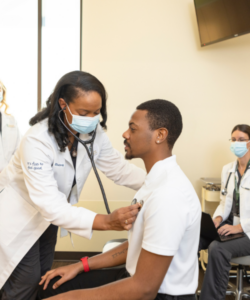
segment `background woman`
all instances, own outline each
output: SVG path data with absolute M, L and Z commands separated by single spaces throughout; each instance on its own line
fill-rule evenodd
M 199 251 L 203 249 L 208 249 L 209 256 L 207 268 L 204 279 L 200 298 L 201 300 L 208 299 L 225 299 L 225 296 L 228 283 L 229 273 L 231 266 L 230 261 L 232 257 L 238 257 L 250 255 L 250 166 L 250 126 L 246 125 L 238 125 L 233 128 L 231 135 L 231 143 L 230 150 L 234 153 L 237 158 L 234 162 L 228 164 L 223 167 L 221 181 L 221 189 L 222 191 L 225 187 L 228 180 L 227 192 L 226 196 L 221 194 L 221 201 L 215 212 L 213 217 L 214 223 L 220 235 L 226 235 L 244 232 L 246 236 L 238 239 L 230 240 L 225 242 L 213 241 L 205 239 L 201 236 Z
M 11 158 L 15 152 L 19 144 L 20 140 L 20 135 L 15 118 L 11 115 L 7 113 L 8 107 L 9 107 L 6 101 L 6 95 L 7 91 L 6 88 L 0 80 L 0 173 L 9 162 Z
M 90 74 L 78 70 L 64 75 L 59 81 L 47 102 L 47 107 L 32 118 L 30 122 L 32 126 L 25 135 L 12 161 L 0 176 L 0 287 L 3 286 L 3 293 L 2 300 L 16 299 L 21 300 L 35 300 L 40 277 L 46 273 L 52 266 L 58 226 L 68 230 L 83 237 L 90 239 L 92 235 L 92 230 L 130 230 L 138 212 L 139 204 L 116 210 L 110 215 L 101 215 L 80 207 L 70 206 L 77 202 L 84 184 L 92 168 L 91 163 L 85 149 L 66 128 L 69 129 L 83 140 L 89 140 L 97 125 L 96 139 L 93 146 L 94 158 L 97 167 L 109 178 L 119 185 L 123 185 L 137 190 L 142 186 L 146 173 L 141 169 L 127 162 L 119 152 L 113 149 L 109 140 L 103 129 L 106 128 L 107 115 L 106 106 L 106 90 L 100 81 Z M 102 119 L 99 125 L 100 115 Z

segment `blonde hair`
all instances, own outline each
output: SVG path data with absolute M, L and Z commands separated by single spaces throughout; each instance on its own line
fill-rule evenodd
M 4 113 L 8 114 L 7 111 L 9 107 L 9 106 L 6 101 L 6 96 L 7 90 L 5 86 L 4 85 L 0 79 L 0 84 L 3 90 L 3 99 L 0 103 L 0 109 L 4 106 L 5 106 Z

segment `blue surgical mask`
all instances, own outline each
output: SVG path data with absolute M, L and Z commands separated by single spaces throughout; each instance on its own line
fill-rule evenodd
M 0 103 L 3 99 L 3 91 L 1 91 L 0 94 Z
M 72 116 L 72 122 L 70 125 L 69 121 L 68 123 L 72 129 L 79 133 L 86 134 L 87 134 L 95 130 L 96 127 L 99 122 L 100 114 L 94 117 L 88 117 L 76 115 L 72 114 L 68 106 L 69 111 Z M 66 117 L 67 121 L 68 121 L 67 116 L 65 113 Z
M 240 158 L 244 156 L 249 150 L 247 147 L 247 142 L 239 142 L 235 141 L 237 142 L 232 142 L 230 148 L 231 152 L 236 155 L 236 156 Z

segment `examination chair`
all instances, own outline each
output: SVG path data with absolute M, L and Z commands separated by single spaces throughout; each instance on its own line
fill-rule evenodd
M 243 270 L 245 266 L 250 266 L 250 256 L 243 256 L 245 257 L 241 257 L 233 258 L 231 259 L 230 263 L 235 265 L 236 263 L 237 267 L 236 284 L 237 285 L 232 284 L 229 280 L 228 284 L 228 288 L 226 292 L 226 295 L 233 295 L 235 298 L 235 300 L 240 300 L 246 297 L 246 298 L 250 298 L 250 286 L 245 288 L 243 288 Z M 198 300 L 201 292 L 199 289 L 196 294 Z
M 245 266 L 249 266 L 250 264 L 250 256 L 245 256 L 243 257 L 232 258 L 230 262 L 230 263 L 237 264 L 237 274 L 236 285 L 232 284 L 229 280 L 228 287 L 228 288 L 226 292 L 226 295 L 233 295 L 235 296 L 235 300 L 241 300 L 243 297 L 250 298 L 250 286 L 245 288 L 243 288 L 243 270 Z

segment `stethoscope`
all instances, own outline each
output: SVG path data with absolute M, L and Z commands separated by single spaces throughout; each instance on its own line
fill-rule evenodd
M 107 213 L 110 214 L 110 211 L 104 188 L 103 187 L 102 183 L 95 165 L 94 158 L 94 154 L 93 145 L 95 140 L 97 128 L 99 126 L 97 125 L 92 135 L 91 139 L 84 141 L 82 140 L 77 136 L 65 125 L 60 116 L 60 112 L 66 109 L 66 107 L 64 108 L 58 112 L 58 116 L 60 120 L 63 125 L 84 147 L 85 148 L 92 165 L 93 169 L 100 187 L 103 198 Z M 87 146 L 89 143 L 90 145 L 90 152 Z
M 131 203 L 131 205 L 136 205 L 134 204 L 140 203 L 141 207 L 139 208 L 139 212 L 140 210 L 144 204 L 144 200 L 137 201 L 137 200 L 138 199 L 134 198 Z
M 227 180 L 225 188 L 221 191 L 221 194 L 224 196 L 226 196 L 228 192 L 227 189 L 228 185 L 232 172 L 230 172 Z
M 228 192 L 227 189 L 229 182 L 232 172 L 230 172 L 227 180 L 225 188 L 221 191 L 221 194 L 224 196 L 226 196 Z M 243 188 L 247 190 L 250 190 L 249 188 L 241 186 Z M 250 169 L 250 167 L 247 168 Z

